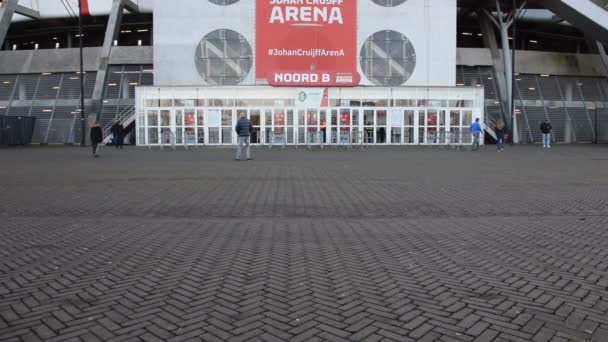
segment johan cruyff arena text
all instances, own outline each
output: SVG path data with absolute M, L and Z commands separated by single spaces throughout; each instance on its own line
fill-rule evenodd
M 455 88 L 456 62 L 456 0 L 363 1 L 315 0 L 198 1 L 189 0 L 178 6 L 155 7 L 155 87 L 138 88 L 136 104 L 137 110 L 138 143 L 143 145 L 166 144 L 234 144 L 236 137 L 232 128 L 240 116 L 248 116 L 254 125 L 253 142 L 260 144 L 442 144 L 470 142 L 468 126 L 475 117 L 483 118 L 483 89 Z

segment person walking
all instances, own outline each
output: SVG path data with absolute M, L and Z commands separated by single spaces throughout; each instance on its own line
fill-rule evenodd
M 540 125 L 540 129 L 543 136 L 543 148 L 551 148 L 551 140 L 552 126 L 549 121 L 550 120 L 546 120 Z
M 240 160 L 242 149 L 242 145 L 246 143 L 246 156 L 247 160 L 251 160 L 250 149 L 250 136 L 253 130 L 253 127 L 249 119 L 247 119 L 246 115 L 242 115 L 235 127 L 235 130 L 238 136 L 238 146 L 235 160 L 238 161 Z
M 117 149 L 119 149 L 117 148 L 123 149 L 124 141 L 124 129 L 122 125 L 117 120 L 113 125 L 111 129 L 114 139 L 114 144 Z
M 93 151 L 93 156 L 95 157 L 99 157 L 98 152 L 98 147 L 99 143 L 101 143 L 103 139 L 103 133 L 100 125 L 99 122 L 95 122 L 95 123 L 91 125 L 90 132 L 90 137 L 92 145 Z
M 495 126 L 495 130 L 497 143 L 497 148 L 498 152 L 500 152 L 504 151 L 504 147 L 505 129 L 505 124 L 503 120 L 499 119 L 496 124 Z
M 472 123 L 470 127 L 470 131 L 473 135 L 473 142 L 472 147 L 473 145 L 473 150 L 476 151 L 479 149 L 479 145 L 480 145 L 479 141 L 481 133 L 481 128 L 480 119 L 476 117 L 475 122 Z

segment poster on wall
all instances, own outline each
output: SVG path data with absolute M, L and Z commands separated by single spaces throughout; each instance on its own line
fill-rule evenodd
M 296 101 L 295 102 L 296 107 L 301 108 L 311 108 L 328 107 L 329 105 L 328 88 L 301 88 L 298 92 Z
M 256 80 L 266 80 L 270 85 L 283 86 L 357 86 L 361 80 L 357 70 L 357 1 L 345 0 L 306 1 L 301 0 L 256 0 Z

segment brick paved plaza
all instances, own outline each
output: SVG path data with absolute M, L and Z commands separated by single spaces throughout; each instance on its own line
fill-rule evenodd
M 608 146 L 557 146 L 547 151 L 538 146 L 519 146 L 498 154 L 491 145 L 477 153 L 431 148 L 373 148 L 362 150 L 254 149 L 255 161 L 235 163 L 232 149 L 156 150 L 102 148 L 100 159 L 91 158 L 90 151 L 74 147 L 41 147 L 0 149 L 0 341 L 502 341 L 608 341 Z

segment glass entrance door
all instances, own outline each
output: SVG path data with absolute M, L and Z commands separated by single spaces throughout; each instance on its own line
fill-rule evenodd
M 315 144 L 319 143 L 320 120 L 321 114 L 319 109 L 307 109 L 305 118 L 304 127 L 306 133 L 305 138 L 305 144 Z M 303 123 L 297 123 L 301 125 Z
M 390 139 L 388 131 L 388 109 L 384 108 L 377 108 L 373 109 L 363 109 L 363 128 L 364 142 L 376 144 L 386 144 Z
M 262 121 L 261 116 L 262 111 L 259 109 L 251 109 L 249 112 L 249 118 L 253 127 L 252 134 L 251 132 L 250 142 L 253 144 L 260 144 L 261 142 Z
M 338 127 L 339 136 L 338 137 L 338 144 L 348 144 L 351 140 L 351 127 L 352 121 L 351 114 L 351 110 L 347 108 L 343 108 L 339 110 Z
M 388 123 L 387 114 L 387 109 L 375 109 L 376 119 L 376 139 L 375 144 L 383 144 L 387 143 L 387 121 Z
M 293 110 L 277 109 L 279 108 L 271 110 L 264 110 L 265 114 L 265 128 L 266 132 L 265 137 L 267 144 L 276 145 L 283 145 L 289 143 L 287 124 L 289 114 L 291 117 L 291 123 L 293 126 Z M 291 125 L 289 132 L 293 132 L 293 128 Z

